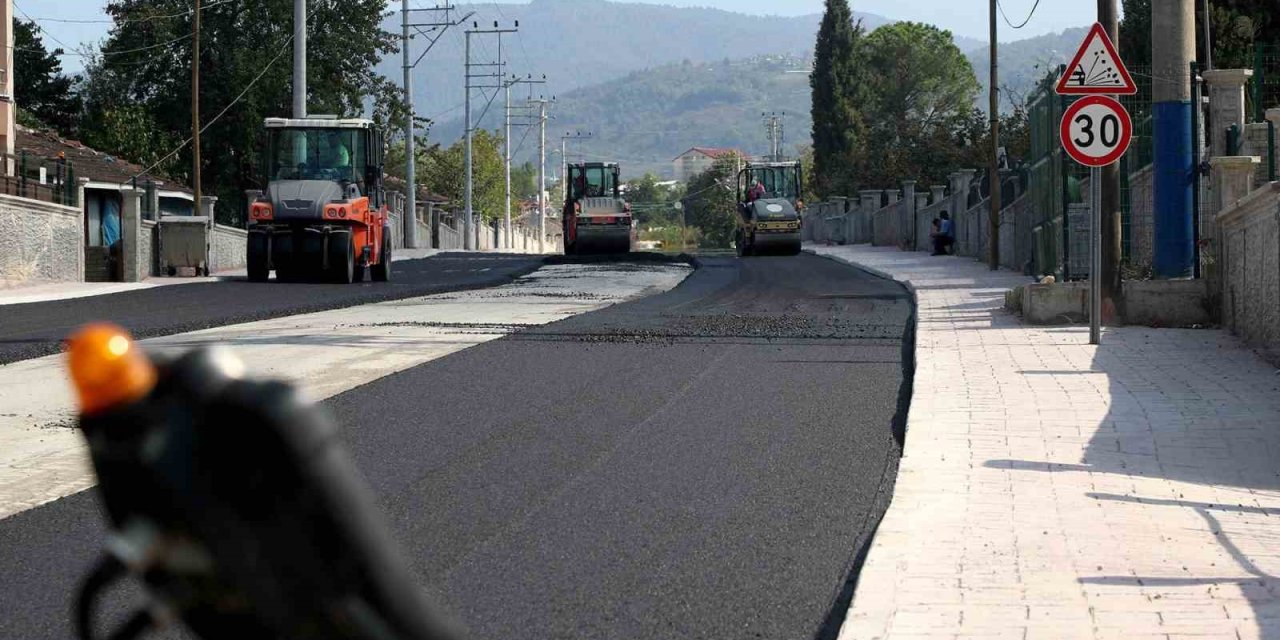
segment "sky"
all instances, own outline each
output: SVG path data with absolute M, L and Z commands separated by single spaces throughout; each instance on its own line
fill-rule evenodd
M 49 35 L 45 45 L 72 51 L 99 42 L 110 27 L 102 10 L 105 0 L 15 0 L 16 16 L 35 18 Z M 878 14 L 892 19 L 928 22 L 949 30 L 957 35 L 982 40 L 987 40 L 988 17 L 986 0 L 850 0 L 853 10 Z M 1094 20 L 1093 3 L 1076 0 L 1042 0 L 1027 25 L 1019 30 L 1011 29 L 1004 19 L 1000 21 L 1000 40 L 1006 42 L 1087 25 Z M 765 15 L 801 15 L 818 13 L 823 10 L 824 0 L 628 0 L 650 4 L 711 7 L 732 11 Z M 1000 0 L 1010 21 L 1017 25 L 1025 20 L 1037 0 Z M 68 55 L 63 58 L 65 71 L 76 72 L 82 68 L 80 56 Z M 102 21 L 85 23 L 61 22 L 57 20 Z

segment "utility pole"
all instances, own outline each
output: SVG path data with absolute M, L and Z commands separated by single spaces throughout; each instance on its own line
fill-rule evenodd
M 493 89 L 495 92 L 504 88 L 501 79 L 506 75 L 502 70 L 505 65 L 500 55 L 498 61 L 493 63 L 471 63 L 472 36 L 491 34 L 499 34 L 499 46 L 501 46 L 501 34 L 518 32 L 519 22 L 515 22 L 515 29 L 500 29 L 496 20 L 492 29 L 479 29 L 478 24 L 473 22 L 472 29 L 465 31 L 465 97 L 464 101 L 465 117 L 465 197 L 464 201 L 466 237 L 464 247 L 468 250 L 475 250 L 477 240 L 474 216 L 474 187 L 473 142 L 474 131 L 471 95 L 474 89 Z M 490 85 L 476 84 L 472 82 L 480 79 L 497 80 L 498 84 Z M 494 69 L 498 70 L 479 73 L 473 72 L 473 67 Z
M 1099 278 L 1102 299 L 1100 312 L 1103 324 L 1114 321 L 1120 297 L 1123 293 L 1120 266 L 1122 254 L 1122 231 L 1120 199 L 1120 164 L 1116 163 L 1101 168 L 1100 223 L 1101 265 L 1098 273 L 1090 276 Z M 1117 0 L 1098 0 L 1098 20 L 1122 57 L 1118 30 Z
M 786 112 L 763 113 L 761 118 L 764 118 L 768 137 L 770 142 L 770 146 L 769 161 L 775 162 L 779 162 L 783 160 L 783 154 L 785 135 L 785 122 Z
M 999 134 L 999 97 L 997 19 L 997 0 L 990 0 L 989 12 L 990 32 L 990 90 L 989 103 L 991 147 L 990 151 L 989 190 L 989 268 L 994 271 L 1000 268 L 1000 242 L 1001 186 L 999 160 L 1000 141 Z
M 535 101 L 531 99 L 530 104 L 536 104 L 539 110 L 538 120 L 539 124 L 539 152 L 538 175 L 539 185 L 538 189 L 539 231 L 539 253 L 545 253 L 546 227 L 546 146 L 546 127 L 548 119 L 547 112 L 548 100 L 541 98 Z
M 405 139 L 406 167 L 405 171 L 406 185 L 405 209 L 402 215 L 404 227 L 404 241 L 406 248 L 418 248 L 416 217 L 417 203 L 415 129 L 414 120 L 415 116 L 412 89 L 412 67 L 410 63 L 410 46 L 411 42 L 409 18 L 409 0 L 402 0 L 402 47 L 404 104 L 406 112 Z
M 523 84 L 529 84 L 531 92 L 533 84 L 546 84 L 545 76 L 540 80 L 533 80 L 531 76 L 523 80 L 513 75 L 510 80 L 503 83 L 506 98 L 505 117 L 504 162 L 505 186 L 505 203 L 504 228 L 507 240 L 505 248 L 509 249 L 513 248 L 512 237 L 513 230 L 512 226 L 511 211 L 512 188 L 511 175 L 513 147 L 512 142 L 512 119 L 511 88 L 516 85 Z M 499 38 L 499 56 L 501 56 L 501 38 Z
M 1157 278 L 1184 278 L 1193 276 L 1197 252 L 1194 242 L 1193 207 L 1192 110 L 1189 68 L 1195 54 L 1195 19 L 1194 0 L 1163 0 L 1151 4 L 1153 132 L 1153 178 L 1154 246 L 1153 267 Z
M 193 17 L 192 57 L 191 102 L 191 116 L 193 155 L 193 184 L 194 210 L 197 215 L 203 215 L 202 200 L 201 141 L 199 100 L 200 88 L 199 82 L 200 70 L 201 0 L 195 0 Z
M 416 219 L 417 207 L 416 158 L 416 116 L 413 97 L 412 71 L 450 27 L 458 25 L 460 21 L 450 20 L 450 13 L 456 8 L 450 4 L 422 9 L 409 9 L 409 0 L 402 0 L 402 46 L 404 105 L 407 117 L 405 128 L 406 174 L 406 189 L 405 210 L 403 218 L 405 246 L 409 248 L 419 248 Z M 411 63 L 411 28 L 428 39 L 428 45 L 419 57 Z M 444 13 L 443 19 L 432 19 L 424 23 L 411 23 L 409 14 L 413 11 L 431 12 L 433 16 L 440 11 Z M 467 20 L 469 14 L 460 20 Z
M 568 187 L 569 173 L 568 169 L 570 162 L 568 154 L 568 140 L 583 140 L 591 138 L 593 134 L 589 132 L 584 133 L 579 131 L 572 133 L 567 132 L 561 139 L 562 146 L 561 150 L 562 166 L 562 201 L 568 200 Z
M 307 118 L 307 95 L 308 91 L 307 76 L 307 9 L 306 0 L 294 0 L 294 25 L 293 96 L 293 117 L 298 119 Z

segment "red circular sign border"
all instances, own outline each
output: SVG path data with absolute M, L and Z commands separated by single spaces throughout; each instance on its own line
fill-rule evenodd
M 1132 143 L 1133 125 L 1131 116 L 1119 101 L 1107 95 L 1093 95 L 1077 100 L 1066 110 L 1060 124 L 1060 137 L 1066 153 L 1080 164 L 1090 167 L 1104 167 L 1115 163 L 1128 151 Z M 1122 126 L 1122 144 L 1118 144 L 1116 150 L 1109 155 L 1096 158 L 1081 153 L 1070 138 L 1070 125 L 1073 117 L 1086 107 L 1099 104 L 1109 107 L 1119 116 Z

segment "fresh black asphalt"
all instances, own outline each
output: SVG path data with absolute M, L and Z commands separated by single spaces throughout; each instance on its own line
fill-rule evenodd
M 62 349 L 62 341 L 75 329 L 89 322 L 106 320 L 117 323 L 139 337 L 152 337 L 357 305 L 504 284 L 543 265 L 541 256 L 460 253 L 439 255 L 428 259 L 395 262 L 392 282 L 349 285 L 310 283 L 252 283 L 242 278 L 221 281 L 152 288 L 99 296 L 4 306 L 0 308 L 0 365 L 55 353 Z
M 838 626 L 856 559 L 888 502 L 900 449 L 891 429 L 901 410 L 904 340 L 912 314 L 908 293 L 897 285 L 818 257 L 707 258 L 683 285 L 667 293 L 509 336 L 386 378 L 325 402 L 340 421 L 354 458 L 379 497 L 427 590 L 476 638 L 814 638 Z M 69 638 L 68 608 L 73 587 L 99 551 L 103 530 L 93 490 L 0 521 L 0 638 Z

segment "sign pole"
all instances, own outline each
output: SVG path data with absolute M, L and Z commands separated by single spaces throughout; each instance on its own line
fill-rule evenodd
M 1090 222 L 1089 229 L 1091 262 L 1090 269 L 1090 345 L 1101 345 L 1101 325 L 1102 301 L 1101 290 L 1102 254 L 1101 250 L 1102 180 L 1102 167 L 1093 167 L 1090 171 Z

